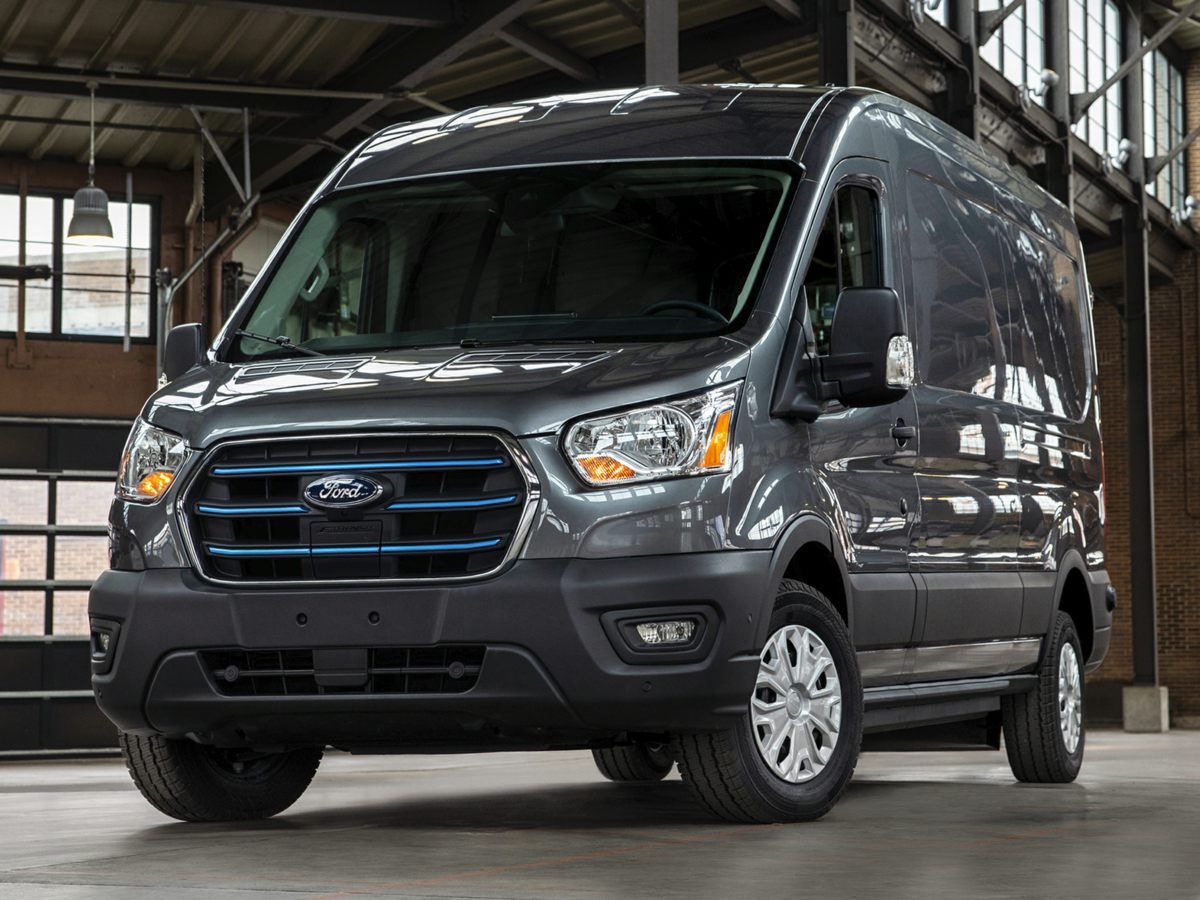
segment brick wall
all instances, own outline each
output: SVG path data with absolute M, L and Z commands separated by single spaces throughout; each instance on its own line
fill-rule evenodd
M 55 539 L 55 577 L 61 579 L 91 581 L 107 566 L 107 539 L 103 536 L 60 536 Z M 64 482 L 59 483 L 56 516 L 60 524 L 104 525 L 112 488 L 108 482 Z M 47 539 L 40 535 L 0 535 L 0 579 L 9 580 L 43 579 L 47 577 Z M 27 525 L 46 524 L 48 511 L 46 481 L 0 480 L 0 522 Z M 41 590 L 0 590 L 0 636 L 44 634 L 45 594 Z M 53 630 L 55 634 L 87 634 L 87 591 L 56 591 L 53 606 Z
M 1173 723 L 1200 726 L 1200 286 L 1198 253 L 1185 253 L 1176 264 L 1173 283 L 1151 286 L 1151 358 L 1154 442 L 1158 641 L 1161 682 L 1169 687 Z M 1130 614 L 1128 502 L 1123 323 L 1114 305 L 1098 302 L 1095 314 L 1106 456 L 1109 570 L 1122 601 L 1116 612 L 1111 653 L 1095 680 L 1128 682 L 1132 677 Z M 1193 63 L 1187 74 L 1188 130 L 1200 122 L 1200 63 Z M 1189 192 L 1200 197 L 1200 145 L 1192 144 L 1187 159 Z

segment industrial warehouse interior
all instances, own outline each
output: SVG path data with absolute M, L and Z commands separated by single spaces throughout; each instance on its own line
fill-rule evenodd
M 726 897 L 752 893 L 861 897 L 1200 897 L 1200 0 L 0 0 L 0 898 Z

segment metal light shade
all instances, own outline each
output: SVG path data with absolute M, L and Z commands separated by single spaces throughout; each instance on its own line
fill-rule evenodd
M 108 216 L 108 198 L 103 189 L 90 185 L 78 190 L 74 197 L 73 214 L 68 227 L 67 236 L 81 238 L 102 238 L 111 239 L 113 235 L 112 226 Z

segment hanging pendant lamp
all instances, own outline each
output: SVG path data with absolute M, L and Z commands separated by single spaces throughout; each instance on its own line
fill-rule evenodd
M 88 171 L 88 184 L 77 191 L 74 196 L 73 213 L 67 231 L 68 238 L 79 238 L 86 242 L 111 240 L 113 236 L 112 226 L 108 214 L 108 198 L 104 190 L 94 185 L 95 156 L 95 83 L 89 83 L 90 98 L 90 147 Z

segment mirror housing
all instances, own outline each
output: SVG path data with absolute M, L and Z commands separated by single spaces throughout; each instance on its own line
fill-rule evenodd
M 203 363 L 207 344 L 204 326 L 198 323 L 187 323 L 173 327 L 167 335 L 163 356 L 163 375 L 169 383 L 195 366 Z
M 889 288 L 848 288 L 840 292 L 830 336 L 830 354 L 814 358 L 811 349 L 811 332 L 805 322 L 807 304 L 803 288 L 798 299 L 785 343 L 771 411 L 774 416 L 814 421 L 834 400 L 848 407 L 878 406 L 893 402 L 906 394 L 914 379 L 913 350 L 904 328 L 902 304 L 896 292 Z
M 840 293 L 830 333 L 830 353 L 821 359 L 822 380 L 833 383 L 836 398 L 848 407 L 868 407 L 888 404 L 902 398 L 912 386 L 914 374 L 913 351 L 904 326 L 902 304 L 896 291 L 890 288 L 847 288 Z

